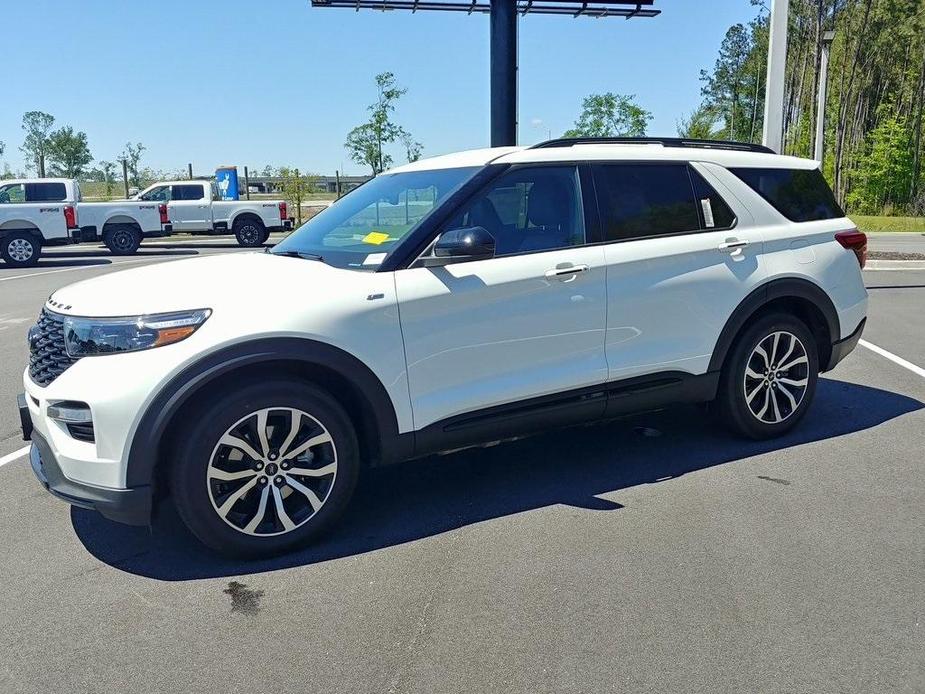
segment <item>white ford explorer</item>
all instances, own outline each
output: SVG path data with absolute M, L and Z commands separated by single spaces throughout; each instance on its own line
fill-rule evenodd
M 60 289 L 50 297 L 29 337 L 31 353 L 19 406 L 36 476 L 54 495 L 122 522 L 147 524 L 158 502 L 170 495 L 184 522 L 206 545 L 233 555 L 275 554 L 319 537 L 344 509 L 364 468 L 677 403 L 706 403 L 734 433 L 757 439 L 781 435 L 796 425 L 811 405 L 819 373 L 831 369 L 856 346 L 864 327 L 868 300 L 861 276 L 867 242 L 839 208 L 815 161 L 779 156 L 754 145 L 673 140 L 556 140 L 532 147 L 472 151 L 421 161 L 386 172 L 355 190 L 268 252 L 216 255 L 109 274 Z

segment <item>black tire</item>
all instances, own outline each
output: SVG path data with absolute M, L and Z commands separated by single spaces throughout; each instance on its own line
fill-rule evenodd
M 758 440 L 781 436 L 797 425 L 809 408 L 815 393 L 819 370 L 818 346 L 813 334 L 803 322 L 793 316 L 781 313 L 773 313 L 761 317 L 746 327 L 737 339 L 723 366 L 714 411 L 723 424 L 739 435 Z
M 13 267 L 29 267 L 34 266 L 38 263 L 42 250 L 41 238 L 28 231 L 12 231 L 0 238 L 0 255 L 5 263 Z
M 343 513 L 355 489 L 360 467 L 359 449 L 354 428 L 345 410 L 328 393 L 311 385 L 287 380 L 272 380 L 231 388 L 214 396 L 191 418 L 192 424 L 179 431 L 170 476 L 171 491 L 180 517 L 197 538 L 218 552 L 234 557 L 251 558 L 271 556 L 305 545 L 319 537 Z M 252 445 L 251 452 L 263 456 L 258 461 L 237 446 L 219 443 L 227 434 Z M 265 453 L 257 431 L 261 411 L 268 411 L 264 424 L 268 449 Z M 287 408 L 300 411 L 298 434 L 286 443 L 294 418 Z M 285 454 L 325 436 L 329 438 L 288 459 Z M 311 468 L 316 473 L 334 468 L 325 475 L 300 476 L 290 470 Z M 216 473 L 230 473 L 240 478 L 226 481 L 215 477 Z M 316 494 L 313 501 L 307 493 L 296 491 L 299 486 Z M 294 526 L 286 531 L 283 516 Z
M 268 237 L 268 233 L 263 223 L 258 218 L 247 216 L 235 220 L 233 227 L 233 232 L 239 245 L 243 247 L 258 247 L 262 245 Z
M 113 255 L 132 255 L 137 251 L 141 244 L 143 236 L 140 230 L 135 226 L 128 224 L 116 224 L 112 225 L 107 225 L 103 233 L 103 242 Z
M 264 245 L 267 241 L 268 240 L 270 235 L 270 231 L 269 230 L 265 228 L 262 235 L 261 236 L 260 245 Z

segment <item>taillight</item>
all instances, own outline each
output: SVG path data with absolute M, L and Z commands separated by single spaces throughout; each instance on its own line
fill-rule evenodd
M 64 215 L 66 223 L 67 228 L 70 229 L 77 228 L 77 217 L 76 208 L 72 206 L 64 206 Z
M 279 202 L 279 210 L 280 220 L 283 221 L 287 219 L 287 202 Z
M 867 238 L 865 234 L 855 229 L 835 233 L 835 238 L 843 248 L 850 250 L 854 253 L 862 269 L 865 267 L 867 258 Z
M 168 224 L 170 221 L 168 215 L 167 204 L 159 204 L 158 209 L 160 217 L 160 224 Z

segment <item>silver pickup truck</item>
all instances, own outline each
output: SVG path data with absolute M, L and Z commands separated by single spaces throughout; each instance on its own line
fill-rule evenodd
M 43 247 L 101 240 L 113 254 L 124 255 L 135 253 L 144 237 L 168 236 L 172 230 L 166 205 L 135 200 L 103 202 L 82 202 L 79 182 L 73 179 L 47 178 L 0 181 L 0 256 L 9 265 L 25 267 L 38 263 Z

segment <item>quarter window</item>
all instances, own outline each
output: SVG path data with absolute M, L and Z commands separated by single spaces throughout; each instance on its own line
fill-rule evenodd
M 798 222 L 842 218 L 844 214 L 819 169 L 779 169 L 733 168 L 729 170 L 766 200 L 790 221 Z
M 605 239 L 613 241 L 696 231 L 700 231 L 700 218 L 686 164 L 604 164 L 594 166 L 594 180 L 601 212 Z
M 503 175 L 484 192 L 479 194 L 445 229 L 482 226 L 495 238 L 497 256 L 563 248 L 584 244 L 586 240 L 581 193 L 577 169 L 572 166 L 552 166 L 517 169 Z

